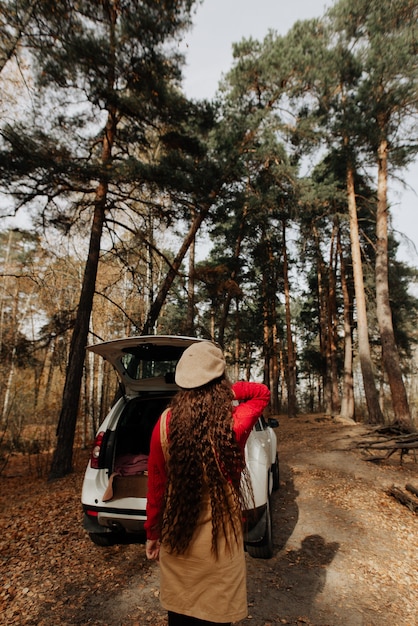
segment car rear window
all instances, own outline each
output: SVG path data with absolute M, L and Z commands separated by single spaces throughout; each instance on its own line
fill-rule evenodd
M 126 372 L 131 379 L 136 380 L 146 379 L 160 377 L 164 377 L 167 382 L 174 382 L 174 374 L 177 363 L 181 355 L 185 348 L 173 346 L 157 346 L 150 344 L 126 350 L 121 359 L 122 364 Z

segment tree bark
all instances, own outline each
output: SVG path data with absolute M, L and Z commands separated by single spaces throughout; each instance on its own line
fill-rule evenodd
M 317 295 L 319 327 L 319 345 L 321 360 L 321 376 L 323 400 L 323 409 L 326 414 L 332 415 L 332 396 L 330 367 L 329 350 L 328 323 L 328 304 L 327 291 L 325 287 L 325 269 L 320 246 L 320 238 L 317 229 L 313 225 L 313 236 L 315 240 L 316 250 Z
M 373 370 L 369 340 L 366 304 L 358 225 L 354 180 L 354 173 L 352 163 L 347 163 L 347 188 L 351 249 L 356 304 L 357 316 L 357 328 L 359 356 L 368 413 L 370 423 L 384 423 L 384 417 L 380 408 Z
M 188 273 L 187 296 L 187 308 L 186 331 L 190 336 L 194 336 L 194 320 L 195 298 L 195 256 L 196 240 L 193 238 L 190 245 L 189 254 L 189 269 Z M 193 209 L 192 216 L 194 219 L 195 212 Z
M 264 294 L 263 301 L 263 314 L 264 356 L 264 380 L 271 392 L 270 406 L 272 414 L 278 414 L 278 372 L 277 349 L 277 328 L 272 318 L 272 314 L 271 299 L 268 298 L 267 276 L 263 274 L 263 290 Z
M 328 358 L 331 381 L 331 406 L 332 416 L 340 412 L 340 397 L 338 384 L 339 380 L 337 358 L 337 314 L 336 291 L 336 275 L 338 259 L 336 239 L 338 239 L 339 227 L 337 219 L 335 219 L 332 234 L 330 246 L 329 272 L 328 289 Z
M 377 239 L 376 246 L 376 309 L 382 348 L 383 365 L 386 371 L 391 392 L 392 405 L 396 422 L 406 430 L 413 430 L 408 400 L 400 366 L 399 356 L 394 334 L 389 294 L 388 273 L 388 218 L 387 195 L 387 142 L 384 138 L 379 144 L 378 153 L 378 176 L 376 230 Z
M 241 246 L 244 234 L 244 231 L 246 223 L 246 215 L 247 211 L 244 206 L 244 209 L 235 246 L 233 260 L 232 258 L 233 266 L 230 277 L 232 281 L 236 282 L 237 276 L 237 272 L 238 262 L 241 251 Z M 221 318 L 219 322 L 219 341 L 220 345 L 224 345 L 225 330 L 230 309 L 231 302 L 234 295 L 231 290 L 227 292 L 222 312 Z
M 275 260 L 273 254 L 271 242 L 268 237 L 267 233 L 263 229 L 263 234 L 262 241 L 264 242 L 263 249 L 264 260 L 262 274 L 263 304 L 264 336 L 265 364 L 265 381 L 271 392 L 270 406 L 272 414 L 278 414 L 278 390 L 279 374 L 277 350 L 278 350 L 278 343 L 276 301 L 277 286 Z
M 168 293 L 188 250 L 195 237 L 197 232 L 203 221 L 207 216 L 210 210 L 210 204 L 207 204 L 196 213 L 189 230 L 176 257 L 173 262 L 154 301 L 151 306 L 146 320 L 141 331 L 141 335 L 146 335 L 152 332 Z
M 341 277 L 341 286 L 344 306 L 343 313 L 344 339 L 344 368 L 341 401 L 340 417 L 353 419 L 355 411 L 353 381 L 353 351 L 352 328 L 352 301 L 347 279 L 346 268 L 341 242 L 340 231 L 338 234 L 337 247 L 340 261 Z
M 288 418 L 296 417 L 297 413 L 296 382 L 296 357 L 291 325 L 290 289 L 289 279 L 286 234 L 286 221 L 282 219 L 282 236 L 283 258 L 283 273 L 285 304 L 286 330 L 287 344 L 287 379 L 288 401 Z
M 240 380 L 240 369 L 241 353 L 240 330 L 240 312 L 239 308 L 240 306 L 240 301 L 238 297 L 235 300 L 235 329 L 234 352 L 234 380 Z
M 99 198 L 96 204 L 91 232 L 89 250 L 75 324 L 71 341 L 69 358 L 62 400 L 62 407 L 57 428 L 57 439 L 49 476 L 50 480 L 61 478 L 72 471 L 72 455 L 80 396 L 86 345 L 88 336 L 89 324 L 93 301 L 99 258 L 100 244 L 104 221 L 104 206 L 106 195 L 106 185 L 101 183 L 98 194 Z

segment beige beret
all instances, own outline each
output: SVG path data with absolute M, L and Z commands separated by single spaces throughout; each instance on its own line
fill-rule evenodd
M 200 387 L 222 376 L 225 371 L 225 361 L 222 350 L 213 343 L 209 341 L 201 341 L 193 344 L 186 349 L 182 355 L 177 365 L 175 375 L 175 381 L 178 386 L 185 389 L 191 389 Z

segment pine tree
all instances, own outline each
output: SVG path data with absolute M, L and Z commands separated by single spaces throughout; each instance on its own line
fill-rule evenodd
M 408 431 L 412 428 L 410 409 L 401 370 L 398 350 L 395 338 L 390 301 L 388 239 L 389 208 L 387 194 L 390 169 L 406 165 L 416 154 L 416 118 L 418 110 L 418 79 L 416 58 L 418 5 L 410 0 L 372 0 L 341 0 L 330 13 L 334 20 L 334 27 L 347 48 L 353 48 L 363 68 L 355 93 L 359 122 L 357 126 L 359 146 L 376 166 L 377 173 L 376 250 L 376 309 L 382 348 L 383 362 L 390 386 L 395 421 Z
M 57 431 L 57 442 L 50 474 L 51 479 L 62 476 L 72 470 L 72 453 L 84 359 L 104 227 L 109 230 L 117 212 L 136 208 L 141 200 L 141 188 L 155 185 L 155 152 L 158 140 L 173 127 L 176 119 L 186 116 L 189 108 L 179 89 L 181 58 L 171 45 L 190 21 L 189 13 L 194 0 L 165 0 L 159 3 L 149 0 L 134 0 L 122 3 L 112 0 L 76 2 L 65 0 L 59 3 L 45 1 L 37 4 L 24 33 L 23 42 L 34 58 L 38 72 L 38 102 L 32 119 L 24 125 L 3 128 L 2 132 L 6 147 L 0 157 L 0 172 L 7 191 L 16 197 L 16 208 L 37 198 L 41 208 L 41 220 L 68 232 L 81 218 L 90 226 L 90 237 L 78 308 L 75 317 L 61 411 Z M 161 206 L 157 211 L 164 217 Z

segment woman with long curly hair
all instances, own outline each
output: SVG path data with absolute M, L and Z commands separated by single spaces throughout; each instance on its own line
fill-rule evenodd
M 222 351 L 213 342 L 204 341 L 193 344 L 185 350 L 177 365 L 175 379 L 180 390 L 173 400 L 171 407 L 164 412 L 153 431 L 148 468 L 147 531 L 146 553 L 148 558 L 160 561 L 160 591 L 161 603 L 168 611 L 168 625 L 175 626 L 222 624 L 226 626 L 247 616 L 246 575 L 242 526 L 242 509 L 252 492 L 249 482 L 245 480 L 244 446 L 253 426 L 269 402 L 270 392 L 266 386 L 258 383 L 238 382 L 232 385 L 225 377 L 225 361 Z

